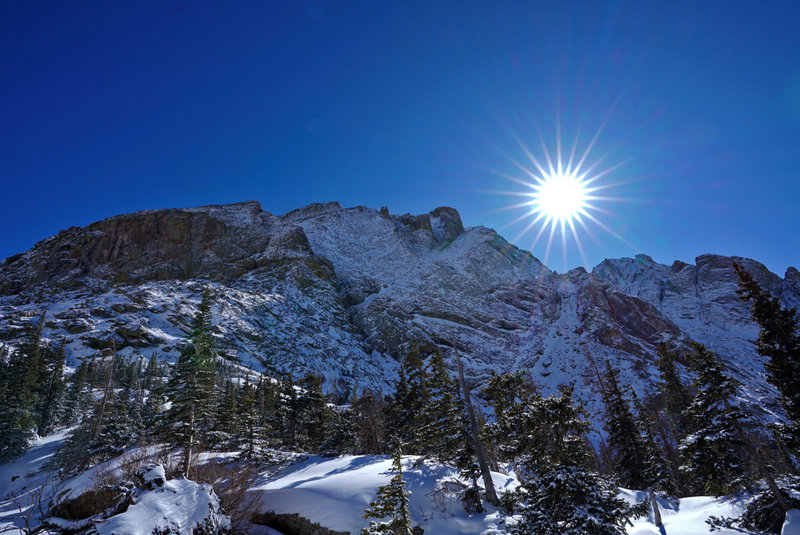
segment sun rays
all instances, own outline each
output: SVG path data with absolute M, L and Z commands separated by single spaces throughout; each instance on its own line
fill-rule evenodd
M 518 198 L 520 200 L 499 209 L 505 211 L 523 212 L 500 228 L 524 225 L 512 240 L 516 244 L 526 235 L 533 234 L 529 249 L 535 254 L 541 254 L 543 248 L 543 261 L 547 264 L 555 244 L 560 244 L 563 261 L 566 269 L 568 241 L 574 243 L 584 265 L 589 267 L 581 238 L 585 236 L 599 244 L 595 231 L 599 229 L 634 249 L 634 246 L 600 219 L 603 216 L 617 216 L 605 206 L 609 203 L 634 200 L 629 198 L 608 195 L 608 191 L 621 185 L 621 181 L 609 181 L 612 177 L 627 161 L 607 166 L 602 166 L 609 153 L 593 159 L 591 154 L 600 135 L 601 127 L 580 154 L 578 150 L 579 136 L 575 138 L 567 154 L 563 153 L 559 127 L 557 131 L 556 150 L 552 154 L 540 134 L 541 152 L 537 156 L 521 139 L 517 138 L 525 159 L 521 161 L 508 155 L 508 159 L 519 172 L 511 174 L 494 171 L 499 175 L 521 186 L 518 190 L 490 192 Z

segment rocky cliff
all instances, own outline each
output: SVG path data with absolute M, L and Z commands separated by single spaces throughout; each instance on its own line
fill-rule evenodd
M 259 370 L 271 365 L 284 372 L 324 374 L 328 388 L 347 394 L 353 387 L 388 388 L 396 373 L 398 357 L 410 342 L 447 351 L 457 345 L 474 382 L 494 372 L 525 368 L 547 390 L 569 383 L 596 409 L 596 371 L 609 359 L 639 392 L 652 388 L 654 352 L 661 341 L 677 348 L 694 339 L 719 352 L 746 387 L 746 398 L 769 411 L 775 408 L 772 389 L 764 383 L 762 362 L 750 343 L 758 333 L 747 308 L 735 295 L 737 281 L 730 258 L 711 255 L 698 256 L 695 266 L 677 262 L 668 267 L 645 256 L 605 261 L 589 272 L 579 268 L 559 275 L 488 228 L 464 228 L 456 210 L 444 207 L 422 215 L 391 215 L 387 209 L 344 208 L 337 203 L 311 205 L 280 216 L 267 213 L 254 201 L 232 205 L 148 211 L 118 216 L 81 228 L 70 228 L 37 244 L 30 251 L 8 258 L 0 267 L 0 338 L 13 345 L 26 324 L 45 313 L 46 337 L 65 343 L 70 358 L 90 358 L 111 347 L 128 356 L 159 354 L 172 359 L 178 354 L 196 303 L 206 285 L 213 289 L 215 330 L 226 356 Z M 791 267 L 783 279 L 753 260 L 736 258 L 767 288 L 789 306 L 800 303 L 800 274 Z

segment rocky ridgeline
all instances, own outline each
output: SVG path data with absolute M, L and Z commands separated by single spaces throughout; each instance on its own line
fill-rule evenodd
M 207 285 L 215 292 L 215 330 L 225 354 L 259 370 L 269 366 L 299 375 L 308 372 L 324 374 L 328 388 L 347 393 L 354 387 L 387 388 L 396 375 L 397 358 L 411 341 L 424 348 L 438 346 L 447 353 L 456 344 L 473 381 L 495 372 L 524 368 L 547 389 L 570 383 L 596 409 L 597 372 L 608 359 L 639 392 L 649 389 L 655 375 L 653 356 L 660 341 L 677 348 L 694 339 L 719 352 L 746 386 L 749 399 L 769 411 L 775 406 L 770 388 L 763 382 L 763 366 L 751 343 L 757 332 L 746 305 L 736 298 L 737 279 L 730 258 L 703 254 L 693 266 L 677 261 L 671 266 L 657 264 L 647 256 L 605 261 L 589 273 L 580 268 L 561 275 L 550 270 L 528 252 L 517 249 L 492 230 L 481 227 L 465 229 L 455 209 L 443 207 L 422 215 L 391 215 L 387 209 L 343 208 L 337 203 L 315 204 L 278 217 L 263 211 L 256 201 L 230 205 L 147 211 L 114 217 L 82 228 L 73 227 L 39 243 L 30 251 L 8 258 L 0 268 L 0 338 L 13 344 L 24 326 L 45 313 L 45 337 L 65 343 L 70 358 L 89 358 L 113 347 L 121 354 L 148 356 L 155 351 L 171 359 L 178 355 L 199 295 Z M 800 303 L 800 274 L 792 267 L 782 279 L 754 260 L 737 258 L 760 282 L 789 306 Z

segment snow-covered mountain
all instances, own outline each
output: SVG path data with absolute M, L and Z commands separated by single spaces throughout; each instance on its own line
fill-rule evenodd
M 746 304 L 737 299 L 732 259 L 740 263 L 788 306 L 800 304 L 800 273 L 791 267 L 783 279 L 754 260 L 703 254 L 693 266 L 678 261 L 667 267 L 645 256 L 604 261 L 589 273 L 579 268 L 560 275 L 484 226 L 465 229 L 455 209 L 443 207 L 418 216 L 390 214 L 387 209 L 344 208 L 337 203 L 315 204 L 278 216 L 263 211 L 259 203 L 252 201 L 231 205 L 147 211 L 113 217 L 82 228 L 72 227 L 35 245 L 30 251 L 7 258 L 0 268 L 0 339 L 13 346 L 25 326 L 45 314 L 45 338 L 64 342 L 70 359 L 88 358 L 115 347 L 117 354 L 150 356 L 154 351 L 171 359 L 178 354 L 200 294 L 207 285 L 213 289 L 215 330 L 226 355 L 258 370 L 270 366 L 299 375 L 309 372 L 325 375 L 327 388 L 347 395 L 354 388 L 389 389 L 398 367 L 397 359 L 412 342 L 425 349 L 437 346 L 448 354 L 457 346 L 470 378 L 477 381 L 494 371 L 528 370 L 535 381 L 551 392 L 560 384 L 569 384 L 596 409 L 596 372 L 609 360 L 640 393 L 648 390 L 655 376 L 654 355 L 660 341 L 677 348 L 694 339 L 718 352 L 745 386 L 748 400 L 768 411 L 776 409 L 772 388 L 764 382 L 762 361 L 752 346 L 757 330 Z

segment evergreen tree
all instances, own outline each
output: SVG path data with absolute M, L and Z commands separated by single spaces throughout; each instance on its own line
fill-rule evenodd
M 266 431 L 259 410 L 258 402 L 259 390 L 257 386 L 250 383 L 248 378 L 242 388 L 237 401 L 236 412 L 236 417 L 239 423 L 240 429 L 240 443 L 243 450 L 243 454 L 245 458 L 251 459 L 257 456 L 266 443 Z
M 62 418 L 63 424 L 67 426 L 71 426 L 80 422 L 88 412 L 92 405 L 91 396 L 91 385 L 89 382 L 89 366 L 86 362 L 81 361 L 69 379 L 65 395 L 64 406 Z
M 617 496 L 619 490 L 610 481 L 581 467 L 567 464 L 556 466 L 542 473 L 533 481 L 527 483 L 520 489 L 521 504 L 518 508 L 522 520 L 509 528 L 512 535 L 623 535 L 627 533 L 626 526 L 632 518 L 647 514 L 648 507 L 646 501 L 633 506 Z
M 370 505 L 362 517 L 366 519 L 377 519 L 371 521 L 367 527 L 362 529 L 361 535 L 413 535 L 413 530 L 409 507 L 408 492 L 403 478 L 401 449 L 398 447 L 392 455 L 392 466 L 390 470 L 393 474 L 390 483 L 378 488 L 376 499 Z
M 269 446 L 272 438 L 279 433 L 281 427 L 280 414 L 280 403 L 281 401 L 279 383 L 270 377 L 266 377 L 262 376 L 257 386 L 256 399 L 256 408 L 258 415 L 259 421 L 258 425 L 263 435 L 264 446 Z
M 21 379 L 21 384 L 18 385 L 19 391 L 20 404 L 26 415 L 27 425 L 35 425 L 36 418 L 35 409 L 42 387 L 42 380 L 45 373 L 45 352 L 42 344 L 42 340 L 45 318 L 45 314 L 42 314 L 37 323 L 31 326 L 20 349 L 24 362 L 21 367 L 21 373 L 16 378 L 17 382 Z
M 42 374 L 43 383 L 40 388 L 36 409 L 37 423 L 37 433 L 41 436 L 45 436 L 51 433 L 58 422 L 63 419 L 63 406 L 66 388 L 64 377 L 65 356 L 62 344 L 46 352 L 44 360 Z
M 300 405 L 298 393 L 291 374 L 287 374 L 280 382 L 280 401 L 279 406 L 283 443 L 293 449 L 297 446 L 299 421 L 300 415 Z
M 182 471 L 184 476 L 188 476 L 194 450 L 202 433 L 210 428 L 213 408 L 215 379 L 215 362 L 217 358 L 216 344 L 211 333 L 211 291 L 205 290 L 194 319 L 193 328 L 186 345 L 175 366 L 174 373 L 167 386 L 167 397 L 172 404 L 164 416 L 165 432 L 167 437 L 184 449 Z
M 102 395 L 93 405 L 90 415 L 82 419 L 79 426 L 70 433 L 57 455 L 57 464 L 68 471 L 79 471 L 85 467 L 108 459 L 113 452 L 124 446 L 113 442 L 112 433 L 109 428 L 114 425 L 113 418 L 120 417 L 114 406 L 117 401 L 115 392 L 114 371 L 119 368 L 115 364 L 116 356 L 109 359 L 99 359 L 104 367 L 105 376 Z
M 745 420 L 743 412 L 733 406 L 737 383 L 726 374 L 719 360 L 701 344 L 693 343 L 693 351 L 685 356 L 696 377 L 694 384 L 697 393 L 683 415 L 687 433 L 678 444 L 684 461 L 682 470 L 698 493 L 721 495 L 740 490 L 746 484 L 748 471 L 743 439 L 739 431 L 739 422 Z
M 637 412 L 637 427 L 644 447 L 645 459 L 644 481 L 656 491 L 662 492 L 669 496 L 676 496 L 679 492 L 672 468 L 664 455 L 664 448 L 658 442 L 654 434 L 655 422 L 649 410 L 634 395 L 634 407 Z
M 779 428 L 781 436 L 790 448 L 797 454 L 800 450 L 800 326 L 796 308 L 789 309 L 782 307 L 779 300 L 760 287 L 750 274 L 742 266 L 733 263 L 740 280 L 737 292 L 741 299 L 750 302 L 753 319 L 757 322 L 760 328 L 756 346 L 758 353 L 768 359 L 765 365 L 768 382 L 776 387 L 780 395 L 780 400 L 790 424 Z
M 532 452 L 542 448 L 543 460 L 551 461 L 555 453 L 547 443 L 547 439 L 541 431 L 540 424 L 547 425 L 544 421 L 536 421 L 537 414 L 545 400 L 526 379 L 520 371 L 499 375 L 493 374 L 483 389 L 495 413 L 495 421 L 485 427 L 483 431 L 500 456 L 514 465 L 517 473 L 523 478 L 528 476 L 530 456 Z M 576 434 L 581 435 L 586 430 L 576 429 Z M 583 451 L 582 444 L 574 452 Z
M 357 433 L 354 412 L 348 407 L 338 407 L 331 411 L 330 417 L 327 421 L 324 430 L 324 440 L 320 447 L 320 454 L 331 456 L 350 454 L 356 453 L 356 443 Z
M 30 442 L 34 439 L 36 426 L 38 422 L 37 406 L 42 392 L 42 379 L 45 374 L 44 348 L 41 343 L 45 317 L 43 313 L 38 321 L 30 325 L 26 330 L 22 344 L 15 350 L 11 350 L 7 362 L 5 358 L 0 367 L 0 460 L 7 460 L 17 456 L 26 451 Z
M 665 344 L 660 344 L 656 364 L 659 371 L 659 378 L 658 387 L 665 400 L 665 410 L 671 422 L 672 431 L 675 437 L 679 436 L 682 432 L 683 424 L 683 414 L 692 399 L 688 390 L 681 380 L 676 365 L 677 354 L 668 349 Z
M 367 389 L 359 396 L 357 390 L 353 390 L 351 405 L 356 432 L 355 443 L 355 454 L 380 454 L 386 450 L 386 430 L 385 415 L 387 411 L 384 399 L 377 393 Z
M 441 353 L 437 349 L 429 359 L 426 383 L 428 398 L 419 416 L 418 443 L 421 454 L 433 457 L 442 462 L 453 462 L 462 450 L 466 447 L 465 442 L 466 437 L 464 433 L 466 426 L 464 409 L 460 391 L 457 384 L 449 374 L 445 366 Z
M 98 434 L 95 439 L 86 445 L 91 456 L 98 461 L 105 461 L 121 454 L 127 448 L 136 444 L 139 438 L 135 423 L 131 401 L 127 394 L 124 390 L 116 394 L 112 392 L 110 400 Z
M 297 396 L 298 424 L 298 437 L 300 445 L 305 451 L 318 452 L 324 440 L 324 431 L 329 420 L 332 416 L 332 410 L 328 408 L 322 392 L 322 377 L 312 374 L 308 374 L 300 380 L 299 385 L 301 389 Z
M 241 394 L 241 390 L 232 379 L 226 378 L 221 381 L 221 386 L 215 387 L 215 407 L 212 427 L 204 433 L 207 446 L 213 449 L 230 450 L 236 449 L 243 443 L 243 426 L 239 416 L 239 398 Z
M 148 391 L 152 389 L 160 383 L 161 381 L 162 374 L 155 352 L 154 352 L 148 361 L 148 363 L 143 372 L 142 379 L 142 387 Z
M 599 534 L 624 534 L 626 525 L 630 518 L 644 514 L 646 505 L 631 506 L 617 497 L 618 490 L 610 481 L 587 469 L 588 451 L 585 433 L 589 428 L 584 409 L 572 401 L 572 388 L 562 388 L 561 395 L 544 397 L 532 389 L 521 396 L 513 390 L 509 392 L 506 387 L 521 381 L 521 375 L 494 376 L 489 385 L 490 398 L 496 413 L 497 422 L 487 426 L 487 434 L 493 437 L 500 451 L 517 459 L 523 479 L 521 486 L 511 495 L 506 495 L 505 504 L 520 514 L 520 521 L 509 528 L 513 535 Z
M 34 437 L 34 420 L 29 403 L 29 399 L 20 388 L 18 382 L 18 377 L 25 377 L 27 371 L 26 367 L 28 362 L 20 350 L 12 350 L 8 357 L 8 361 L 3 363 L 0 368 L 0 462 L 4 462 L 18 456 L 26 451 L 30 442 Z
M 611 449 L 613 469 L 622 486 L 633 489 L 645 489 L 652 486 L 653 482 L 647 479 L 647 453 L 635 418 L 620 388 L 615 370 L 606 362 L 607 370 L 604 378 L 602 390 L 605 407 L 605 426 L 608 433 L 608 439 Z
M 425 411 L 430 405 L 429 378 L 418 347 L 414 344 L 405 355 L 403 366 L 400 371 L 395 393 L 387 407 L 386 426 L 392 432 L 391 441 L 395 444 L 402 445 L 409 454 L 425 454 L 425 439 L 422 429 Z

